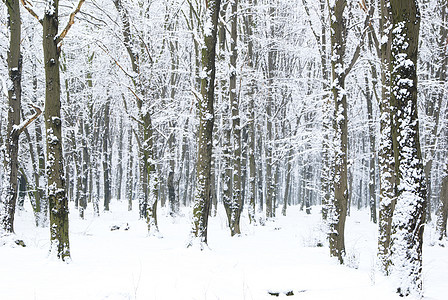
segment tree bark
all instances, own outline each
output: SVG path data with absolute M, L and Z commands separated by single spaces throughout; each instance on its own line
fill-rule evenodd
M 330 255 L 338 258 L 339 261 L 342 265 L 345 254 L 345 243 L 344 238 L 345 222 L 347 211 L 348 192 L 347 177 L 347 149 L 348 145 L 347 118 L 347 108 L 348 110 L 345 88 L 345 83 L 346 71 L 344 65 L 346 28 L 343 14 L 347 4 L 346 0 L 336 0 L 334 6 L 330 6 L 331 32 L 331 39 L 332 57 L 334 57 L 331 62 L 332 70 L 332 91 L 335 108 L 334 119 L 335 141 L 334 180 L 334 198 L 330 204 L 328 223 L 330 227 L 329 237 L 330 251 Z
M 197 164 L 196 189 L 194 198 L 192 238 L 191 245 L 198 243 L 200 248 L 203 248 L 207 241 L 208 216 L 211 197 L 211 174 L 212 136 L 214 121 L 214 92 L 215 70 L 216 42 L 216 33 L 221 0 L 207 0 L 206 17 L 205 24 L 209 24 L 211 28 L 206 28 L 204 35 L 204 46 L 202 50 L 201 92 L 201 98 L 198 103 L 199 113 L 199 124 Z
M 111 159 L 109 143 L 110 139 L 110 99 L 107 99 L 104 105 L 104 127 L 102 137 L 102 149 L 103 159 L 102 163 L 103 169 L 103 203 L 105 212 L 110 210 L 111 192 Z
M 58 37 L 57 39 L 59 21 L 58 20 L 58 0 L 47 1 L 43 21 L 43 43 L 46 87 L 45 100 L 45 117 L 46 131 L 47 163 L 49 209 L 50 215 L 51 252 L 59 258 L 65 261 L 70 259 L 68 209 L 68 202 L 66 194 L 63 162 L 62 141 L 62 125 L 60 113 L 61 109 L 60 92 L 60 76 L 59 72 L 60 68 L 59 63 L 60 49 L 58 49 Z
M 227 209 L 229 213 L 228 217 L 231 236 L 233 236 L 241 233 L 240 228 L 240 218 L 242 209 L 241 184 L 241 136 L 239 110 L 239 102 L 236 85 L 237 39 L 237 12 L 238 0 L 231 1 L 231 13 L 230 22 L 231 26 L 230 45 L 230 49 L 231 53 L 230 58 L 230 70 L 231 68 L 229 83 L 230 104 L 232 121 L 231 127 L 233 146 L 233 151 L 230 162 L 234 162 L 229 167 L 232 171 L 232 190 L 230 204 Z
M 437 213 L 436 230 L 438 237 L 440 241 L 447 237 L 447 228 L 448 206 L 448 174 L 444 174 L 442 181 L 440 195 L 440 201 Z
M 123 139 L 124 133 L 123 118 L 121 115 L 119 125 L 120 123 L 119 134 L 117 139 L 118 147 L 118 153 L 117 172 L 116 193 L 116 197 L 118 201 L 121 201 L 122 188 L 123 168 Z
M 19 137 L 20 133 L 16 128 L 20 123 L 21 101 L 22 55 L 20 50 L 21 38 L 21 26 L 19 0 L 7 0 L 6 3 L 8 11 L 9 43 L 9 48 L 7 54 L 8 74 L 12 83 L 8 88 L 8 120 L 6 138 L 6 149 L 4 153 L 4 173 L 2 193 L 1 195 L 0 222 L 1 230 L 7 233 L 14 233 L 14 217 L 17 197 L 18 171 L 18 157 Z
M 391 13 L 389 4 L 389 0 L 381 0 L 381 9 L 380 30 L 383 42 L 381 45 L 381 77 L 382 87 L 380 103 L 380 129 L 379 152 L 378 158 L 379 162 L 380 184 L 379 216 L 378 253 L 381 268 L 384 274 L 389 274 L 389 268 L 391 264 L 390 250 L 392 223 L 392 217 L 396 201 L 394 158 L 392 143 L 391 115 L 390 98 L 390 66 L 392 37 L 389 29 L 391 25 Z
M 392 258 L 394 269 L 399 279 L 397 291 L 402 297 L 414 292 L 421 295 L 422 291 L 422 255 L 423 235 L 426 212 L 427 197 L 424 176 L 424 171 L 420 146 L 417 100 L 417 63 L 420 16 L 417 0 L 390 0 L 392 23 L 392 40 L 390 69 L 391 75 L 392 140 L 394 155 L 397 189 L 397 200 L 392 221 L 393 234 Z

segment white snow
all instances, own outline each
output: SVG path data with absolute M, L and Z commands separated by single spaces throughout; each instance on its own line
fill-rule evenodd
M 164 238 L 148 237 L 146 223 L 138 218 L 138 211 L 126 212 L 127 202 L 111 202 L 111 213 L 104 213 L 99 217 L 93 217 L 92 208 L 88 207 L 85 220 L 79 220 L 73 206 L 70 216 L 70 239 L 72 262 L 68 264 L 48 258 L 49 244 L 49 229 L 35 228 L 30 206 L 16 217 L 16 232 L 28 245 L 24 248 L 0 247 L 0 299 L 84 299 L 230 299 L 277 299 L 267 292 L 280 292 L 279 299 L 373 299 L 402 299 L 396 293 L 390 279 L 382 276 L 376 269 L 376 252 L 377 226 L 369 222 L 369 213 L 353 211 L 347 221 L 346 234 L 347 266 L 342 266 L 329 257 L 329 251 L 318 209 L 313 207 L 313 215 L 307 215 L 296 207 L 288 207 L 288 217 L 279 216 L 275 222 L 269 222 L 264 226 L 248 225 L 247 211 L 243 212 L 242 228 L 243 236 L 231 238 L 222 204 L 218 210 L 218 217 L 211 217 L 208 238 L 209 249 L 202 250 L 186 248 L 191 228 L 190 217 L 191 209 L 182 209 L 186 217 L 171 218 L 165 209 L 159 209 L 159 228 Z M 426 246 L 424 250 L 425 299 L 445 299 L 448 289 L 448 248 Z M 120 226 L 120 230 L 110 231 L 112 225 Z M 285 296 L 287 291 L 293 291 L 294 296 Z M 431 230 L 425 230 L 426 235 L 432 235 Z M 321 241 L 325 247 L 315 247 Z M 130 230 L 124 230 L 126 223 Z

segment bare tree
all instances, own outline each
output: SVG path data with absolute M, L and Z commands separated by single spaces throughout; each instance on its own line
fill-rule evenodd
M 64 261 L 70 260 L 68 208 L 68 200 L 66 195 L 64 169 L 63 165 L 62 138 L 61 103 L 60 98 L 60 65 L 59 61 L 61 50 L 61 43 L 74 23 L 75 15 L 80 11 L 81 7 L 85 0 L 80 0 L 74 11 L 70 14 L 68 22 L 60 34 L 58 33 L 59 23 L 59 17 L 58 12 L 59 4 L 59 0 L 47 0 L 43 19 L 39 18 L 32 8 L 31 4 L 22 0 L 24 7 L 43 25 L 43 45 L 46 89 L 45 96 L 45 123 L 46 127 L 47 167 L 46 171 L 48 178 L 47 187 L 49 203 L 50 221 L 50 239 L 51 241 L 50 252 L 59 258 Z
M 397 200 L 392 220 L 392 262 L 399 281 L 397 291 L 402 297 L 412 293 L 422 294 L 422 257 L 423 235 L 426 213 L 426 189 L 421 149 L 420 148 L 417 100 L 417 62 L 420 22 L 420 15 L 417 0 L 390 0 L 392 23 L 391 74 L 392 141 L 394 153 L 397 190 Z
M 202 49 L 202 69 L 200 73 L 201 81 L 201 94 L 198 100 L 199 116 L 198 151 L 197 164 L 196 189 L 194 199 L 193 216 L 192 239 L 190 245 L 198 244 L 201 249 L 207 244 L 207 234 L 209 210 L 211 199 L 211 180 L 212 138 L 214 122 L 214 98 L 215 68 L 217 28 L 221 0 L 206 0 L 206 7 L 204 25 L 204 45 Z

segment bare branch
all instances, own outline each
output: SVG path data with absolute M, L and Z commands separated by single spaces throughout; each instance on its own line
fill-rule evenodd
M 81 7 L 85 1 L 86 0 L 80 0 L 75 10 L 70 14 L 69 19 L 69 20 L 66 26 L 59 36 L 56 39 L 56 43 L 59 44 L 63 40 L 74 23 L 74 19 L 76 14 L 80 11 Z
M 361 35 L 359 42 L 357 46 L 350 62 L 348 66 L 345 71 L 345 74 L 349 74 L 351 70 L 360 56 L 361 48 L 364 42 L 365 36 L 369 28 L 369 23 L 370 17 L 367 13 L 364 23 L 364 28 Z
M 134 82 L 134 76 L 133 76 L 126 71 L 120 64 L 109 52 L 104 46 L 97 43 L 97 44 L 101 50 L 103 50 L 114 62 L 124 73 L 126 75 Z
M 15 128 L 14 129 L 14 134 L 18 136 L 36 119 L 37 119 L 42 112 L 40 108 L 32 104 L 28 104 L 35 110 L 35 114 L 33 115 L 28 119 L 24 121 Z
M 21 0 L 21 2 L 23 6 L 42 26 L 43 22 L 42 19 L 36 14 L 32 8 L 32 4 L 29 2 L 25 0 Z
M 305 0 L 302 0 L 305 11 L 308 17 L 307 22 L 309 23 L 310 27 L 311 30 L 315 38 L 318 45 L 322 44 L 321 43 L 320 38 L 315 31 L 311 22 L 311 17 L 309 9 Z M 321 50 L 319 47 L 319 52 L 321 52 Z M 322 53 L 321 54 L 322 56 Z

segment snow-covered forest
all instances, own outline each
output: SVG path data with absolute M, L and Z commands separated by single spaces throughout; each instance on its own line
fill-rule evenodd
M 392 299 L 409 298 L 444 299 L 448 293 L 448 241 L 446 232 L 448 211 L 448 117 L 447 98 L 448 36 L 448 0 L 44 0 L 2 0 L 0 15 L 0 265 L 0 299 L 269 299 L 280 297 L 303 299 Z

